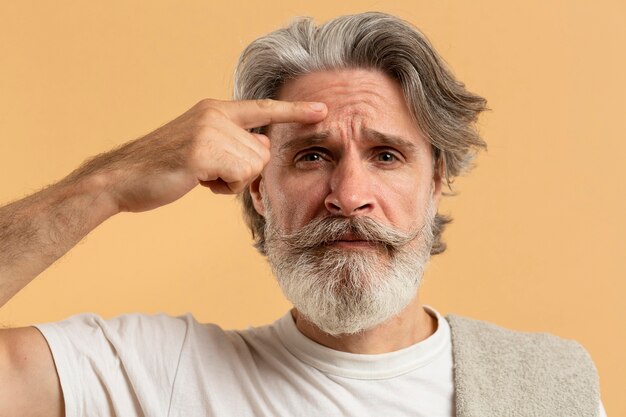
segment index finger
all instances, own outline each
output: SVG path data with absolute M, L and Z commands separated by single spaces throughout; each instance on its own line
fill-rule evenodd
M 316 123 L 324 119 L 327 114 L 327 108 L 324 103 L 314 102 L 294 102 L 266 99 L 258 100 L 244 100 L 238 101 L 222 102 L 224 106 L 222 109 L 232 121 L 241 127 L 247 129 L 264 126 L 275 123 L 301 123 L 305 124 Z

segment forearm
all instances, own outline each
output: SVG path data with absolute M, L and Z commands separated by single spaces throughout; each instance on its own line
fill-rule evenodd
M 265 135 L 249 133 L 247 129 L 265 126 L 269 123 L 316 123 L 326 117 L 326 108 L 316 103 L 258 100 L 232 102 L 204 99 L 180 116 L 149 134 L 89 160 L 62 181 L 24 199 L 0 208 L 0 306 L 4 305 L 10 298 L 75 245 L 94 228 L 119 211 L 138 212 L 150 210 L 174 202 L 199 184 L 206 186 L 217 193 L 235 194 L 243 191 L 245 187 L 258 177 L 270 159 L 270 141 Z
M 94 176 L 77 181 L 62 181 L 30 196 L 0 208 L 0 306 L 3 305 L 32 280 L 74 246 L 93 229 L 118 211 L 106 190 L 106 179 Z

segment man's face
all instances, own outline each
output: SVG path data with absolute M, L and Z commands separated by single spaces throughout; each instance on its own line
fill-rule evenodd
M 331 257 L 359 259 L 360 269 L 373 271 L 384 280 L 388 268 L 412 269 L 407 259 L 418 258 L 421 266 L 426 262 L 433 238 L 420 235 L 425 223 L 432 221 L 440 197 L 441 183 L 434 175 L 431 148 L 413 121 L 398 84 L 380 72 L 352 69 L 308 74 L 286 83 L 279 93 L 279 100 L 325 102 L 328 108 L 328 117 L 315 125 L 283 124 L 271 125 L 268 133 L 271 143 L 271 160 L 263 172 L 261 181 L 251 187 L 255 209 L 266 218 L 271 229 L 266 231 L 268 256 L 277 276 L 286 270 L 276 263 L 300 264 L 303 269 L 309 268 L 303 258 L 315 265 L 326 262 Z M 395 233 L 410 237 L 403 245 L 404 259 L 400 267 L 394 264 L 393 253 L 386 245 L 372 243 L 350 229 L 317 246 L 289 256 L 281 256 L 285 252 L 280 243 L 282 237 L 296 234 L 313 221 L 330 217 L 344 219 L 367 218 Z M 350 277 L 352 284 L 371 289 L 370 281 L 376 277 Z M 414 275 L 421 277 L 422 269 L 414 265 Z M 332 287 L 333 291 L 346 286 L 344 282 Z M 305 275 L 306 271 L 292 271 L 292 275 Z M 341 269 L 331 269 L 332 273 L 342 274 Z M 344 268 L 359 269 L 352 264 Z M 411 278 L 412 285 L 417 279 Z

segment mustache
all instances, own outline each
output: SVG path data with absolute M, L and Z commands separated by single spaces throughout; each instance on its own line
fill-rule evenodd
M 356 217 L 328 216 L 313 220 L 296 232 L 278 237 L 280 241 L 290 249 L 298 251 L 310 250 L 343 239 L 347 236 L 354 240 L 362 240 L 383 246 L 389 250 L 397 249 L 407 244 L 419 236 L 427 224 L 410 232 L 404 232 L 388 226 L 368 217 Z

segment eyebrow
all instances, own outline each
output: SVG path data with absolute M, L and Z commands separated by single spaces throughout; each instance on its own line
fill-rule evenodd
M 363 129 L 364 137 L 369 140 L 375 140 L 385 145 L 393 147 L 403 148 L 410 152 L 417 152 L 417 146 L 411 141 L 400 136 L 384 133 L 372 129 L 367 128 Z
M 417 146 L 411 141 L 399 136 L 380 132 L 374 129 L 364 128 L 362 137 L 367 141 L 375 141 L 388 146 L 402 148 L 409 152 L 417 152 Z M 332 135 L 327 131 L 306 135 L 301 137 L 297 137 L 284 143 L 279 149 L 279 153 L 282 154 L 287 153 L 292 150 L 315 145 L 322 143 Z
M 330 133 L 326 131 L 327 132 L 320 132 L 300 137 L 295 138 L 284 143 L 279 149 L 279 153 L 282 154 L 289 153 L 291 150 L 305 147 L 319 144 L 325 141 L 330 135 Z

